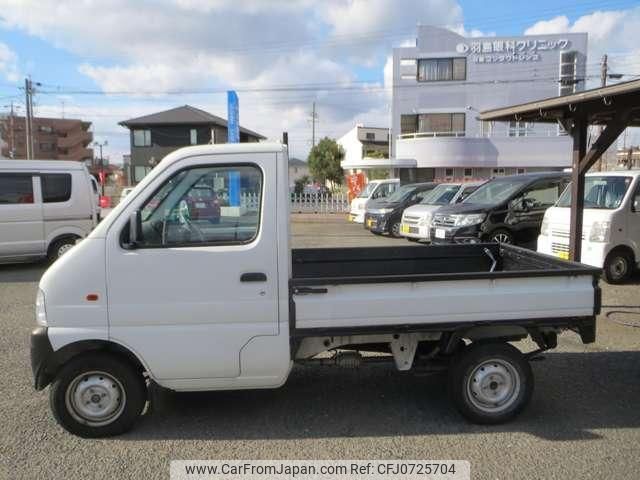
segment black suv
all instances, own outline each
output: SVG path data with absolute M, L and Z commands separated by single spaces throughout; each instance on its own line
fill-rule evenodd
M 487 241 L 516 244 L 526 244 L 533 241 L 537 238 L 546 209 L 554 205 L 570 180 L 570 174 L 562 172 L 547 172 L 499 177 L 494 178 L 480 187 L 461 203 L 442 207 L 434 216 L 431 229 L 431 238 L 433 243 L 472 243 Z
M 372 233 L 377 234 L 389 233 L 392 237 L 400 237 L 400 227 L 403 211 L 410 206 L 420 202 L 427 193 L 438 185 L 435 183 L 423 183 L 409 184 L 399 187 L 391 196 L 370 202 L 367 206 L 364 219 L 364 228 L 369 229 Z

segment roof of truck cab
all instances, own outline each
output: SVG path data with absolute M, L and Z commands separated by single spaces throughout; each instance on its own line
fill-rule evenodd
M 252 142 L 250 143 L 220 144 L 212 144 L 183 147 L 170 153 L 162 159 L 159 165 L 164 165 L 178 161 L 193 156 L 222 154 L 263 153 L 282 153 L 287 147 L 280 142 Z
M 28 171 L 51 170 L 78 170 L 87 169 L 84 163 L 76 161 L 50 160 L 25 160 L 3 159 L 0 162 L 0 170 L 23 170 Z

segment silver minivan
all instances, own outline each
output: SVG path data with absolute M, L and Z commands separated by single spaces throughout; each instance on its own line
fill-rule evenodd
M 12 263 L 37 260 L 46 257 L 50 260 L 55 260 L 68 251 L 80 239 L 85 237 L 97 223 L 99 210 L 95 198 L 91 177 L 85 165 L 79 162 L 51 160 L 4 160 L 0 161 L 0 263 Z

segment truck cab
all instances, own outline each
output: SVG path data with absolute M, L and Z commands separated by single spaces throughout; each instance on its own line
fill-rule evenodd
M 371 201 L 382 199 L 386 198 L 393 194 L 400 185 L 400 179 L 386 179 L 382 180 L 373 180 L 369 181 L 357 197 L 352 200 L 350 208 L 350 213 L 348 217 L 349 221 L 357 223 L 364 223 L 365 212 Z
M 640 170 L 624 170 L 611 172 L 594 172 L 586 175 L 585 184 L 581 262 L 590 265 L 603 268 L 606 280 L 611 283 L 624 283 L 640 265 Z M 569 230 L 570 220 L 571 190 L 568 186 L 555 205 L 546 211 L 537 244 L 537 251 L 566 259 L 569 255 Z

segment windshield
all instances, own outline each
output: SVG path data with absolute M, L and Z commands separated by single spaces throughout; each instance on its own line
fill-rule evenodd
M 378 185 L 378 183 L 368 183 L 358 196 L 358 198 L 368 198 L 373 192 Z
M 411 185 L 406 185 L 401 187 L 394 192 L 386 201 L 394 203 L 397 202 L 401 202 L 407 198 L 415 189 L 415 187 Z
M 612 176 L 586 176 L 585 181 L 584 208 L 599 209 L 615 209 L 619 207 L 623 200 L 628 188 L 632 181 L 632 177 Z M 571 184 L 569 184 L 557 202 L 556 206 L 566 208 L 571 207 Z
M 501 203 L 505 201 L 515 193 L 520 190 L 523 185 L 530 181 L 528 178 L 520 178 L 506 177 L 504 178 L 495 178 L 486 183 L 481 186 L 474 192 L 465 199 L 462 203 L 489 205 L 493 205 Z
M 421 204 L 438 205 L 442 205 L 449 204 L 459 190 L 460 186 L 459 184 L 440 184 L 427 194 L 424 199 L 420 202 Z

